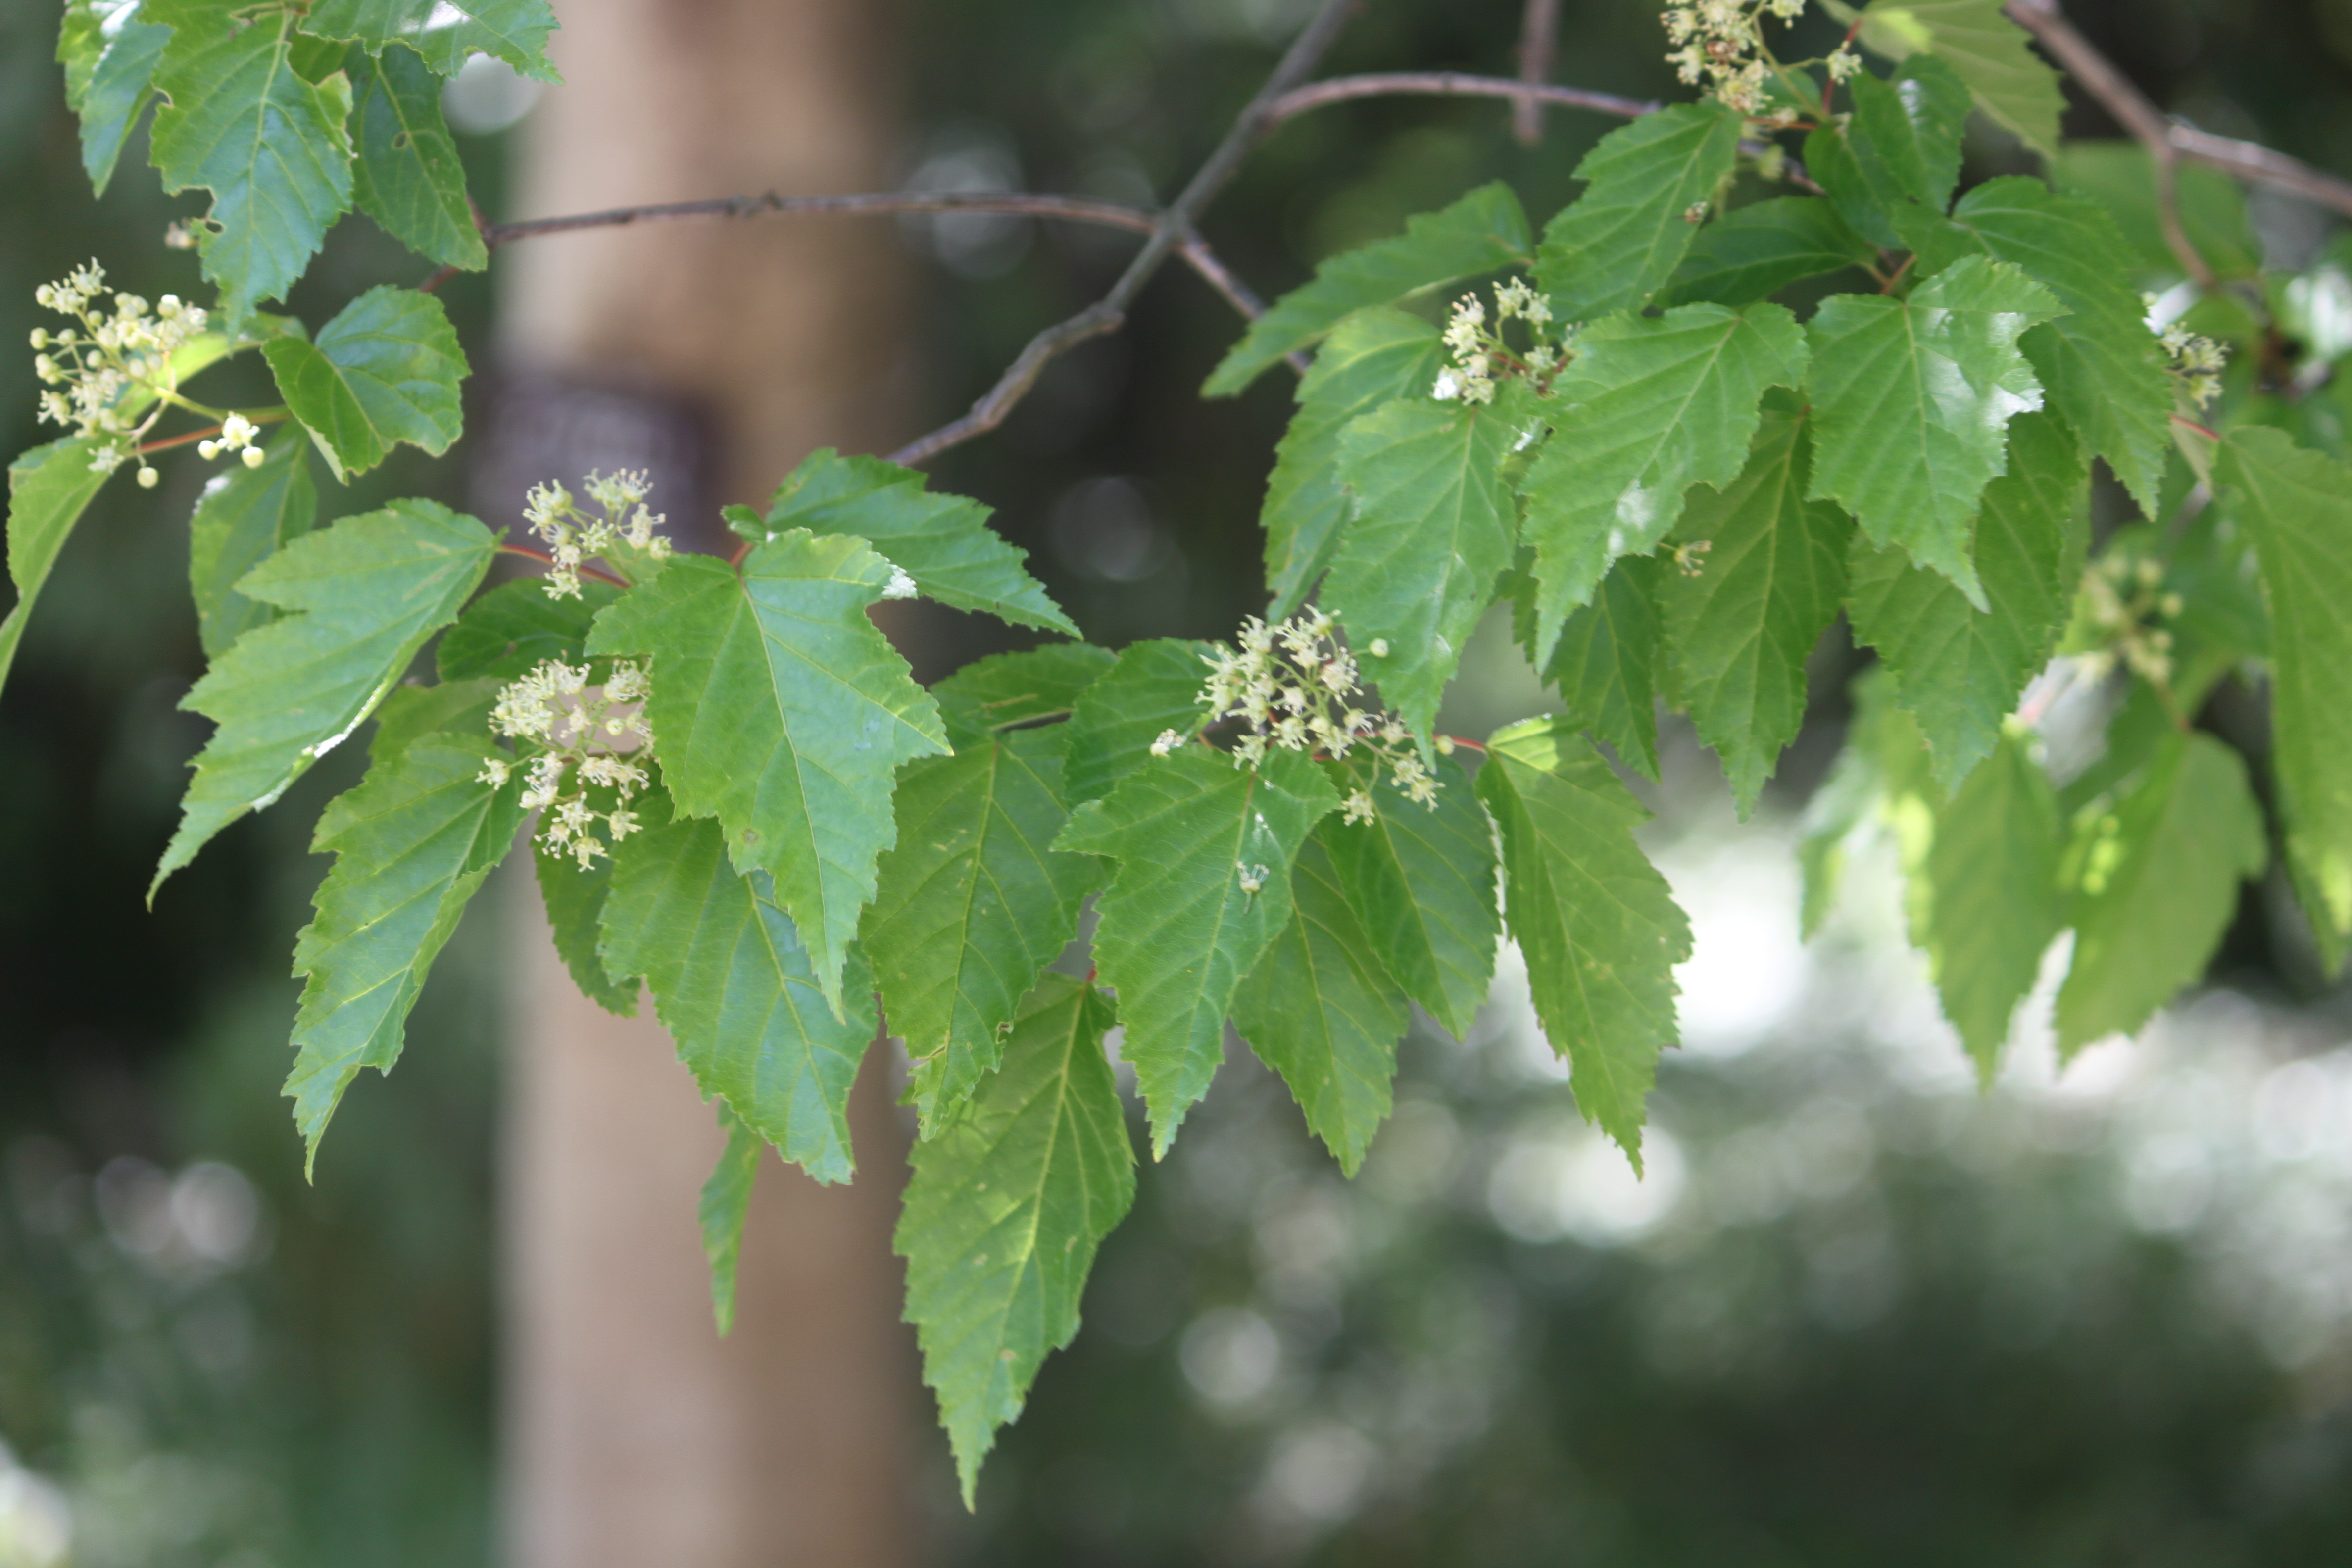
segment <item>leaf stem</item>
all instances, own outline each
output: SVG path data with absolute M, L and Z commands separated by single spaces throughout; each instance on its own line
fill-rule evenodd
M 499 543 L 497 552 L 530 560 L 551 566 L 555 563 L 552 557 L 535 549 L 508 542 Z M 577 567 L 578 574 L 625 589 L 632 585 L 626 579 L 592 563 L 583 563 Z
M 196 443 L 221 434 L 222 426 L 215 425 L 138 445 L 133 451 L 142 456 Z M 261 425 L 284 421 L 291 417 L 289 410 L 282 406 L 247 412 L 244 416 L 251 424 Z

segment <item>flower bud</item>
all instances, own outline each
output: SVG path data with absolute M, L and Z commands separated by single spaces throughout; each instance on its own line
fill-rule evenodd
M 142 489 L 153 489 L 160 480 L 159 472 L 152 466 L 143 465 L 137 470 L 136 480 Z

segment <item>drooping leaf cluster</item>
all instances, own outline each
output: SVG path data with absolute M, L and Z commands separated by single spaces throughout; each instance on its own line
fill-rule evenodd
M 416 500 L 325 524 L 312 448 L 340 482 L 407 441 L 436 455 L 459 436 L 463 353 L 429 292 L 372 289 L 315 331 L 263 314 L 352 205 L 437 264 L 486 261 L 437 105 L 437 81 L 478 50 L 547 77 L 542 0 L 335 0 L 257 8 L 212 0 L 72 0 L 59 46 L 98 186 L 150 102 L 163 182 L 213 193 L 196 239 L 226 319 L 206 355 L 259 349 L 289 426 L 211 482 L 191 521 L 191 585 L 209 669 L 187 703 L 214 721 L 158 881 L 373 719 L 366 777 L 325 810 L 314 847 L 336 856 L 294 954 L 303 989 L 287 1089 L 310 1153 L 362 1067 L 390 1070 L 433 958 L 536 810 L 535 872 L 559 952 L 586 995 L 623 1015 L 649 1001 L 729 1134 L 699 1213 L 722 1327 L 762 1142 L 823 1182 L 850 1179 L 849 1089 L 877 1039 L 903 1040 L 921 1133 L 898 1238 L 927 1367 L 967 1486 L 1046 1354 L 1070 1340 L 1093 1251 L 1132 1200 L 1134 1151 L 1108 1054 L 1114 1033 L 1161 1154 L 1238 1038 L 1276 1071 L 1349 1173 L 1388 1115 L 1397 1046 L 1415 1015 L 1466 1033 L 1508 935 L 1580 1107 L 1636 1162 L 1690 930 L 1633 833 L 1647 815 L 1624 773 L 1657 777 L 1660 709 L 1685 714 L 1750 812 L 1805 720 L 1812 654 L 1840 617 L 1871 652 L 1844 752 L 1806 816 L 1807 923 L 1817 926 L 1860 839 L 1890 839 L 1948 1016 L 1987 1076 L 2061 934 L 2072 936 L 2054 1009 L 2062 1051 L 2133 1030 L 2200 974 L 2273 844 L 2331 967 L 2352 939 L 2352 469 L 2306 376 L 2286 384 L 2239 354 L 2210 412 L 2201 340 L 2277 342 L 2259 286 L 2179 303 L 2160 337 L 2138 290 L 2169 279 L 2145 159 L 2056 144 L 2056 83 L 1990 0 L 1916 0 L 1861 14 L 1861 37 L 1894 63 L 1759 117 L 1712 102 L 1663 109 L 1612 132 L 1579 166 L 1582 194 L 1538 229 L 1498 184 L 1325 266 L 1253 323 L 1207 385 L 1223 395 L 1309 352 L 1264 502 L 1269 617 L 1328 616 L 1433 795 L 1328 735 L 1251 753 L 1202 706 L 1216 648 L 1171 638 L 1112 650 L 1068 640 L 982 660 L 925 689 L 868 615 L 879 600 L 919 595 L 1059 638 L 1079 635 L 977 504 L 883 460 L 819 451 L 783 479 L 767 510 L 728 509 L 743 545 L 731 561 L 603 541 L 606 569 L 560 598 L 533 580 L 481 589 L 499 542 L 482 523 Z M 70 437 L 11 466 L 5 668 L 44 577 L 107 473 Z M 1562 710 L 1476 741 L 1434 731 L 1473 628 L 1501 611 Z M 557 742 L 512 721 L 517 690 L 619 692 L 642 679 L 638 737 L 561 806 Z M 1958 193 L 1963 125 L 1979 109 L 2055 162 Z M 2195 721 L 2223 681 L 2268 686 L 2273 742 L 2253 765 Z M 2200 191 L 2225 272 L 2259 284 L 2229 192 Z M 2094 463 L 2147 519 L 2091 538 Z M 1490 332 L 1448 296 L 1499 273 L 1514 293 Z

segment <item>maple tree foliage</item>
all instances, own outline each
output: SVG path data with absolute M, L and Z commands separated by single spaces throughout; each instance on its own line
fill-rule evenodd
M 814 453 L 760 510 L 729 508 L 735 557 L 673 554 L 636 475 L 541 486 L 527 500 L 549 574 L 480 591 L 500 540 L 480 522 L 420 500 L 323 521 L 339 487 L 404 443 L 438 456 L 460 435 L 465 356 L 430 288 L 372 288 L 315 329 L 268 311 L 354 208 L 444 269 L 488 263 L 439 107 L 439 81 L 478 52 L 549 80 L 545 2 L 68 0 L 58 47 L 96 189 L 150 106 L 162 184 L 211 194 L 193 237 L 215 306 L 110 295 L 94 267 L 41 291 L 66 323 L 34 334 L 46 412 L 70 433 L 11 465 L 0 679 L 75 521 L 111 476 L 192 441 L 220 468 L 193 516 L 190 584 L 210 668 L 186 704 L 213 721 L 158 881 L 372 721 L 366 776 L 324 810 L 314 845 L 336 857 L 294 955 L 304 986 L 286 1089 L 311 1156 L 361 1068 L 391 1070 L 432 960 L 493 868 L 528 837 L 561 954 L 589 997 L 625 1014 L 647 996 L 729 1134 L 700 1211 L 721 1326 L 761 1144 L 825 1182 L 853 1177 L 846 1096 L 877 1040 L 902 1039 L 921 1131 L 898 1237 L 923 1355 L 967 1488 L 1046 1354 L 1071 1339 L 1092 1253 L 1132 1201 L 1135 1152 L 1108 1051 L 1115 1033 L 1162 1154 L 1236 1039 L 1276 1068 L 1342 1169 L 1354 1172 L 1390 1110 L 1397 1045 L 1415 1010 L 1465 1031 L 1511 940 L 1580 1109 L 1637 1163 L 1690 929 L 1636 838 L 1662 708 L 1687 714 L 1749 813 L 1805 718 L 1808 656 L 1840 616 L 1871 651 L 1844 753 L 1806 812 L 1806 922 L 1817 926 L 1860 839 L 1894 845 L 1909 928 L 1963 1045 L 1988 1079 L 2055 942 L 2070 938 L 2053 1010 L 2061 1055 L 2145 1023 L 2206 969 L 2246 883 L 2278 862 L 2330 967 L 2352 942 L 2352 485 L 2322 365 L 2287 384 L 2264 366 L 2296 293 L 2255 270 L 2233 190 L 2201 203 L 2242 232 L 2210 237 L 2221 266 L 2149 302 L 2139 285 L 2181 281 L 2146 154 L 2059 142 L 2057 78 L 1993 0 L 1874 0 L 1832 55 L 1783 62 L 1766 37 L 1802 0 L 1718 0 L 1666 14 L 1676 59 L 1705 98 L 1633 115 L 1577 164 L 1581 194 L 1538 226 L 1507 185 L 1487 185 L 1342 256 L 1251 321 L 1202 390 L 1232 396 L 1290 360 L 1304 368 L 1265 494 L 1266 615 L 1223 643 L 1090 647 L 975 503 L 882 458 Z M 1500 605 L 1561 711 L 1483 738 L 1437 734 L 1435 715 L 1473 627 Z M 867 615 L 879 600 L 919 595 L 1064 640 L 982 660 L 925 689 Z M 282 405 L 217 410 L 182 390 L 213 363 L 250 351 L 267 363 Z M 2224 680 L 2270 693 L 2268 749 L 2248 756 L 2194 721 Z M 1960 190 L 1962 132 L 1979 111 L 2045 165 Z M 2091 535 L 2095 463 L 2137 520 Z M 1093 910 L 1088 959 L 1058 963 Z

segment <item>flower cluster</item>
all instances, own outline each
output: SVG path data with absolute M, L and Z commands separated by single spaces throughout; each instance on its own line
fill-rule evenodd
M 224 420 L 218 438 L 198 443 L 198 454 L 207 461 L 232 452 L 237 453 L 247 468 L 258 468 L 264 460 L 265 454 L 257 443 L 259 428 L 239 413 L 230 412 Z
M 1553 319 L 1547 300 L 1524 281 L 1514 278 L 1495 288 L 1495 325 L 1489 331 L 1485 305 L 1474 292 L 1455 301 L 1443 340 L 1454 362 L 1437 374 L 1431 395 L 1440 401 L 1460 400 L 1475 405 L 1492 402 L 1499 377 L 1524 375 L 1544 384 L 1563 360 L 1569 332 L 1546 335 Z M 1501 335 L 1502 324 L 1515 319 L 1525 321 L 1531 342 L 1524 351 L 1513 348 Z
M 41 307 L 72 318 L 76 324 L 55 331 L 37 328 L 30 333 L 36 375 L 52 389 L 40 395 L 40 416 L 84 437 L 101 437 L 89 463 L 93 471 L 110 472 L 131 458 L 138 438 L 152 426 L 176 386 L 173 355 L 205 327 L 206 312 L 165 294 L 152 309 L 144 299 L 126 291 L 112 291 L 110 310 L 100 302 L 108 292 L 102 269 L 94 260 L 58 282 L 38 287 L 34 297 Z M 135 424 L 122 410 L 123 399 L 137 386 L 157 395 L 152 411 Z M 156 470 L 142 463 L 138 477 L 142 487 L 157 483 Z
M 2105 646 L 2083 657 L 2084 672 L 2094 680 L 2105 678 L 2119 661 L 2159 689 L 2168 685 L 2172 669 L 2173 634 L 2154 623 L 2159 618 L 2178 616 L 2184 605 L 2179 595 L 2162 591 L 2163 567 L 2157 560 L 2116 554 L 2099 561 L 2085 572 L 2082 590 L 2084 612 L 2105 640 Z
M 2220 395 L 2221 373 L 2226 363 L 2227 351 L 2214 340 L 2191 331 L 2177 321 L 2160 328 L 2158 335 L 2169 360 L 2168 368 L 2182 384 L 2184 392 L 2193 405 L 2201 410 L 2209 407 Z
M 580 595 L 579 568 L 588 557 L 606 554 L 622 546 L 660 561 L 671 554 L 670 543 L 653 531 L 667 520 L 642 504 L 651 487 L 644 471 L 621 470 L 608 476 L 592 471 L 583 482 L 590 498 L 604 514 L 597 519 L 585 515 L 567 489 L 556 480 L 534 487 L 527 495 L 525 517 L 532 533 L 547 543 L 553 565 L 543 582 L 551 599 Z
M 1696 4 L 1666 9 L 1663 19 L 1671 43 L 1677 47 L 1667 58 L 1685 84 L 1705 84 L 1717 100 L 1747 115 L 1761 112 L 1765 83 L 1769 69 L 1759 28 L 1765 15 L 1785 23 L 1794 21 L 1804 10 L 1804 0 L 1697 0 Z M 1841 79 L 1838 65 L 1832 63 L 1832 79 Z
M 637 758 L 648 755 L 655 742 L 650 723 L 629 705 L 642 703 L 649 692 L 643 668 L 633 663 L 617 661 L 601 689 L 589 687 L 590 668 L 548 659 L 501 690 L 489 721 L 495 732 L 541 748 L 526 763 L 525 810 L 543 810 L 538 837 L 550 850 L 571 853 L 583 870 L 609 850 L 594 831 L 599 822 L 616 844 L 640 826 L 626 803 L 649 782 L 647 771 L 617 751 L 625 744 Z M 486 763 L 480 781 L 497 786 L 506 784 L 516 763 L 501 759 Z M 611 791 L 616 804 L 600 808 L 589 800 L 590 786 Z
M 1395 716 L 1370 713 L 1352 704 L 1360 696 L 1359 667 L 1329 614 L 1316 608 L 1273 626 L 1254 616 L 1244 622 L 1237 649 L 1219 643 L 1205 659 L 1211 672 L 1197 700 L 1207 710 L 1208 721 L 1236 718 L 1245 726 L 1233 752 L 1235 766 L 1253 766 L 1276 747 L 1344 758 L 1359 747 L 1373 752 L 1398 789 L 1423 806 L 1434 809 L 1439 781 L 1412 744 L 1411 733 Z M 1359 787 L 1344 804 L 1349 822 L 1370 821 L 1375 810 L 1368 792 Z M 1150 747 L 1155 755 L 1165 755 L 1185 743 L 1184 734 L 1169 729 Z M 1441 736 L 1437 750 L 1450 753 L 1453 743 Z M 1376 657 L 1386 652 L 1385 642 L 1374 643 Z

